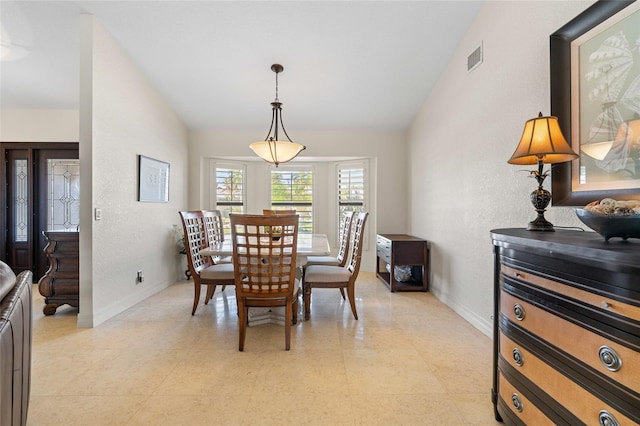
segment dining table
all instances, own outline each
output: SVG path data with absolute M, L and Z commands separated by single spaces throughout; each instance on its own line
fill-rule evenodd
M 300 272 L 306 261 L 308 256 L 325 256 L 330 255 L 330 247 L 328 238 L 326 234 L 298 234 L 296 263 Z M 270 322 L 283 325 L 285 317 L 284 308 L 253 308 L 249 308 L 248 319 L 248 325 L 253 326 Z M 233 255 L 233 244 L 231 239 L 224 239 L 219 243 L 205 247 L 200 250 L 200 255 L 214 258 L 219 257 L 227 257 Z M 302 279 L 302 274 L 297 272 L 297 278 Z
M 306 262 L 307 256 L 326 256 L 330 254 L 330 248 L 327 235 L 323 234 L 298 234 L 297 247 L 297 262 L 298 266 L 303 266 Z M 212 257 L 225 257 L 233 255 L 233 245 L 231 239 L 225 239 L 220 243 L 205 247 L 200 250 L 200 255 Z

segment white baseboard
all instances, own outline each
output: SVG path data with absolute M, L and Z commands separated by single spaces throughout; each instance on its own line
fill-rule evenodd
M 438 291 L 438 289 L 431 288 L 430 290 L 435 297 L 443 303 L 450 307 L 455 312 L 480 331 L 493 340 L 493 323 L 491 319 L 486 319 L 477 315 L 477 314 L 471 311 L 464 306 L 457 303 L 446 294 L 442 292 Z
M 166 281 L 152 286 L 148 286 L 142 291 L 131 294 L 122 299 L 117 300 L 110 304 L 99 308 L 94 305 L 93 316 L 87 315 L 83 316 L 80 310 L 77 323 L 78 328 L 92 328 L 112 318 L 151 296 L 169 287 L 173 282 Z

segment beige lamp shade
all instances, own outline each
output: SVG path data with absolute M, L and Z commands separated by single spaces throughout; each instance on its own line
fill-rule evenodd
M 508 161 L 509 164 L 524 165 L 538 164 L 539 162 L 547 164 L 564 162 L 572 160 L 578 157 L 567 142 L 562 133 L 556 116 L 543 116 L 540 112 L 538 117 L 527 121 L 520 141 L 514 153 Z
M 257 142 L 250 144 L 250 148 L 261 158 L 268 162 L 276 165 L 290 161 L 298 155 L 303 150 L 307 148 L 300 144 L 294 142 L 274 140 L 270 139 L 269 140 Z

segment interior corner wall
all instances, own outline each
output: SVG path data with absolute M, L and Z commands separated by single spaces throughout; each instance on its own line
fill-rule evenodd
M 537 185 L 527 171 L 532 167 L 508 165 L 507 161 L 515 149 L 526 120 L 536 117 L 539 112 L 550 115 L 549 35 L 591 5 L 594 1 L 486 1 L 415 120 L 409 132 L 410 194 L 410 233 L 431 241 L 432 247 L 431 255 L 432 293 L 486 334 L 491 336 L 493 299 L 493 263 L 490 230 L 500 228 L 523 228 L 536 216 L 528 196 Z M 575 226 L 581 225 L 571 208 L 551 207 L 545 215 L 554 225 Z M 467 57 L 481 44 L 483 52 L 483 64 L 467 73 Z M 550 187 L 549 177 L 544 186 Z
M 81 20 L 81 74 L 80 149 L 81 167 L 91 168 L 81 178 L 82 196 L 81 203 L 81 251 L 80 255 L 81 283 L 81 301 L 90 296 L 91 313 L 81 303 L 78 325 L 88 327 L 97 325 L 177 281 L 181 256 L 178 252 L 171 225 L 179 223 L 178 211 L 187 206 L 187 187 L 188 133 L 184 125 L 142 73 L 100 23 L 91 15 L 82 15 Z M 169 203 L 137 202 L 138 154 L 170 163 Z M 142 283 L 136 283 L 137 271 L 142 271 L 145 277 Z M 101 220 L 94 220 L 95 209 L 101 209 Z

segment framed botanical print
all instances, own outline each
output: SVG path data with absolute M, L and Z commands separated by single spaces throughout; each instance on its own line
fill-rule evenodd
M 138 201 L 145 202 L 169 202 L 169 176 L 170 164 L 165 162 L 161 161 L 138 154 Z
M 551 65 L 551 111 L 558 119 L 565 136 L 579 157 L 571 162 L 553 165 L 552 170 L 553 205 L 581 206 L 606 197 L 618 199 L 640 198 L 640 1 L 599 1 L 553 34 L 550 39 Z

